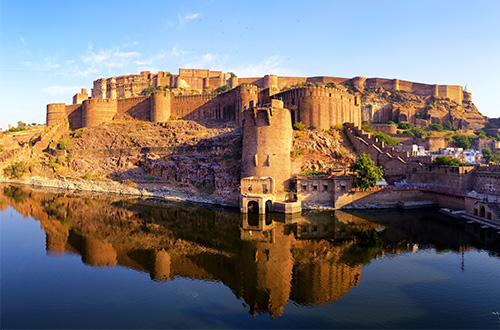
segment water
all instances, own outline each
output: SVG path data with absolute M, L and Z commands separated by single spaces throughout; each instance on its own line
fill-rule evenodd
M 247 218 L 231 210 L 207 209 L 187 204 L 164 204 L 154 200 L 120 200 L 116 198 L 31 191 L 25 188 L 0 187 L 1 279 L 1 328 L 285 328 L 467 328 L 500 329 L 500 282 L 500 243 L 499 234 L 445 218 L 435 210 L 307 213 L 292 217 L 277 215 Z

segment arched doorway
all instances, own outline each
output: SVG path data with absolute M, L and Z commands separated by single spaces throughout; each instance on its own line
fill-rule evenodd
M 248 212 L 249 213 L 259 213 L 259 203 L 256 201 L 249 201 L 247 206 Z
M 483 206 L 480 207 L 480 212 L 479 216 L 481 217 L 485 217 L 485 207 Z
M 267 213 L 271 212 L 272 208 L 272 202 L 271 200 L 267 200 L 265 204 L 265 213 Z

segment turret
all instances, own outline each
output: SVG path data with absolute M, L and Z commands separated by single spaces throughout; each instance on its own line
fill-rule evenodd
M 166 90 L 164 91 L 158 91 L 154 92 L 151 96 L 151 122 L 166 122 L 170 118 L 171 112 L 171 95 L 170 91 Z
M 47 105 L 46 120 L 47 127 L 50 127 L 60 120 L 64 119 L 66 117 L 66 113 L 65 108 L 66 104 L 64 103 L 53 103 Z
M 241 177 L 270 177 L 274 179 L 276 183 L 276 191 L 282 191 L 289 189 L 289 182 L 291 175 L 291 165 L 290 156 L 293 131 L 292 132 L 290 110 L 283 108 L 283 102 L 279 100 L 271 100 L 271 104 L 261 107 L 255 107 L 252 101 L 249 109 L 244 111 L 243 134 L 242 167 Z

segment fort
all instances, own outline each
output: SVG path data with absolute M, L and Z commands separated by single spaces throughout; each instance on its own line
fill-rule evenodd
M 231 73 L 194 69 L 179 69 L 179 75 L 168 72 L 159 72 L 155 74 L 146 71 L 139 74 L 98 79 L 94 81 L 90 98 L 85 88 L 73 97 L 73 104 L 56 103 L 47 105 L 46 125 L 51 126 L 61 119 L 67 118 L 72 129 L 95 126 L 107 121 L 125 116 L 155 122 L 165 122 L 172 116 L 184 119 L 199 119 L 233 121 L 241 125 L 244 111 L 252 100 L 256 104 L 270 103 L 270 99 L 278 99 L 283 101 L 286 108 L 290 110 L 292 123 L 301 121 L 308 127 L 316 127 L 324 130 L 346 122 L 354 123 L 357 127 L 362 123 L 361 98 L 339 86 L 350 86 L 358 90 L 382 88 L 389 91 L 402 91 L 454 101 L 459 104 L 472 102 L 471 93 L 464 91 L 461 86 L 421 84 L 395 79 L 366 78 L 362 77 L 346 78 L 320 76 L 316 77 L 279 77 L 274 75 L 252 78 L 240 78 Z M 407 112 L 401 111 L 396 114 L 403 121 L 409 120 Z M 213 93 L 225 85 L 231 90 L 221 93 Z M 152 94 L 145 93 L 148 88 L 152 88 Z M 381 116 L 372 114 L 370 118 L 375 119 Z
M 74 129 L 99 126 L 116 119 L 130 119 L 151 122 L 166 128 L 166 123 L 176 118 L 194 121 L 204 124 L 210 123 L 241 127 L 241 133 L 233 133 L 233 137 L 242 133 L 241 160 L 236 168 L 228 168 L 217 163 L 222 153 L 235 152 L 233 147 L 222 141 L 216 146 L 152 146 L 149 150 L 160 150 L 161 161 L 147 163 L 144 168 L 147 174 L 176 182 L 213 188 L 215 192 L 228 191 L 230 195 L 218 194 L 233 199 L 237 188 L 241 213 L 254 212 L 261 214 L 271 211 L 289 214 L 300 212 L 306 203 L 324 203 L 335 208 L 354 208 L 362 204 L 379 203 L 394 204 L 394 201 L 417 201 L 425 198 L 440 205 L 473 209 L 471 200 L 478 200 L 464 194 L 473 189 L 480 194 L 491 194 L 492 181 L 498 182 L 498 175 L 487 170 L 478 171 L 470 167 L 451 168 L 430 166 L 431 156 L 420 156 L 407 146 L 389 146 L 361 129 L 361 124 L 379 119 L 415 123 L 441 123 L 454 118 L 450 112 L 436 112 L 429 106 L 424 115 L 418 115 L 417 110 L 391 103 L 389 107 L 375 109 L 362 103 L 367 90 L 390 96 L 396 100 L 406 93 L 423 104 L 440 102 L 464 109 L 473 107 L 471 94 L 458 86 L 421 84 L 397 79 L 324 77 L 281 77 L 274 75 L 250 78 L 238 77 L 232 73 L 192 69 L 179 69 L 179 74 L 142 72 L 138 75 L 103 78 L 94 81 L 90 98 L 85 87 L 73 97 L 73 104 L 56 103 L 47 105 L 47 127 L 55 129 L 65 126 Z M 384 167 L 384 178 L 389 185 L 399 182 L 411 182 L 426 188 L 417 190 L 393 187 L 379 191 L 359 193 L 351 176 L 338 172 L 306 177 L 292 168 L 293 125 L 300 123 L 307 128 L 329 132 L 332 128 L 341 129 L 355 152 L 368 154 L 376 165 Z M 500 216 L 492 203 L 475 209 L 476 214 L 489 214 L 492 219 Z M 424 142 L 428 150 L 434 150 L 446 144 L 443 138 L 431 138 Z M 374 123 L 374 130 L 390 134 L 396 134 L 395 126 Z M 203 148 L 209 153 L 190 160 L 184 149 L 194 151 Z M 103 150 L 76 150 L 74 154 L 85 153 L 102 153 Z M 230 179 L 223 175 L 232 172 Z M 104 150 L 112 154 L 114 150 Z

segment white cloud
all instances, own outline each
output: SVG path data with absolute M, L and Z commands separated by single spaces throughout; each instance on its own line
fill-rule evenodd
M 178 18 L 179 22 L 180 25 L 184 25 L 187 21 L 192 20 L 198 17 L 199 17 L 200 14 L 199 13 L 196 13 L 192 14 L 188 14 L 184 15 L 178 14 Z
M 81 88 L 81 86 L 62 86 L 57 85 L 53 86 L 49 86 L 44 88 L 42 88 L 42 92 L 46 93 L 53 96 L 64 95 L 66 95 L 72 93 L 76 94 Z
M 25 39 L 22 37 L 21 36 L 20 40 L 24 47 L 26 44 Z

